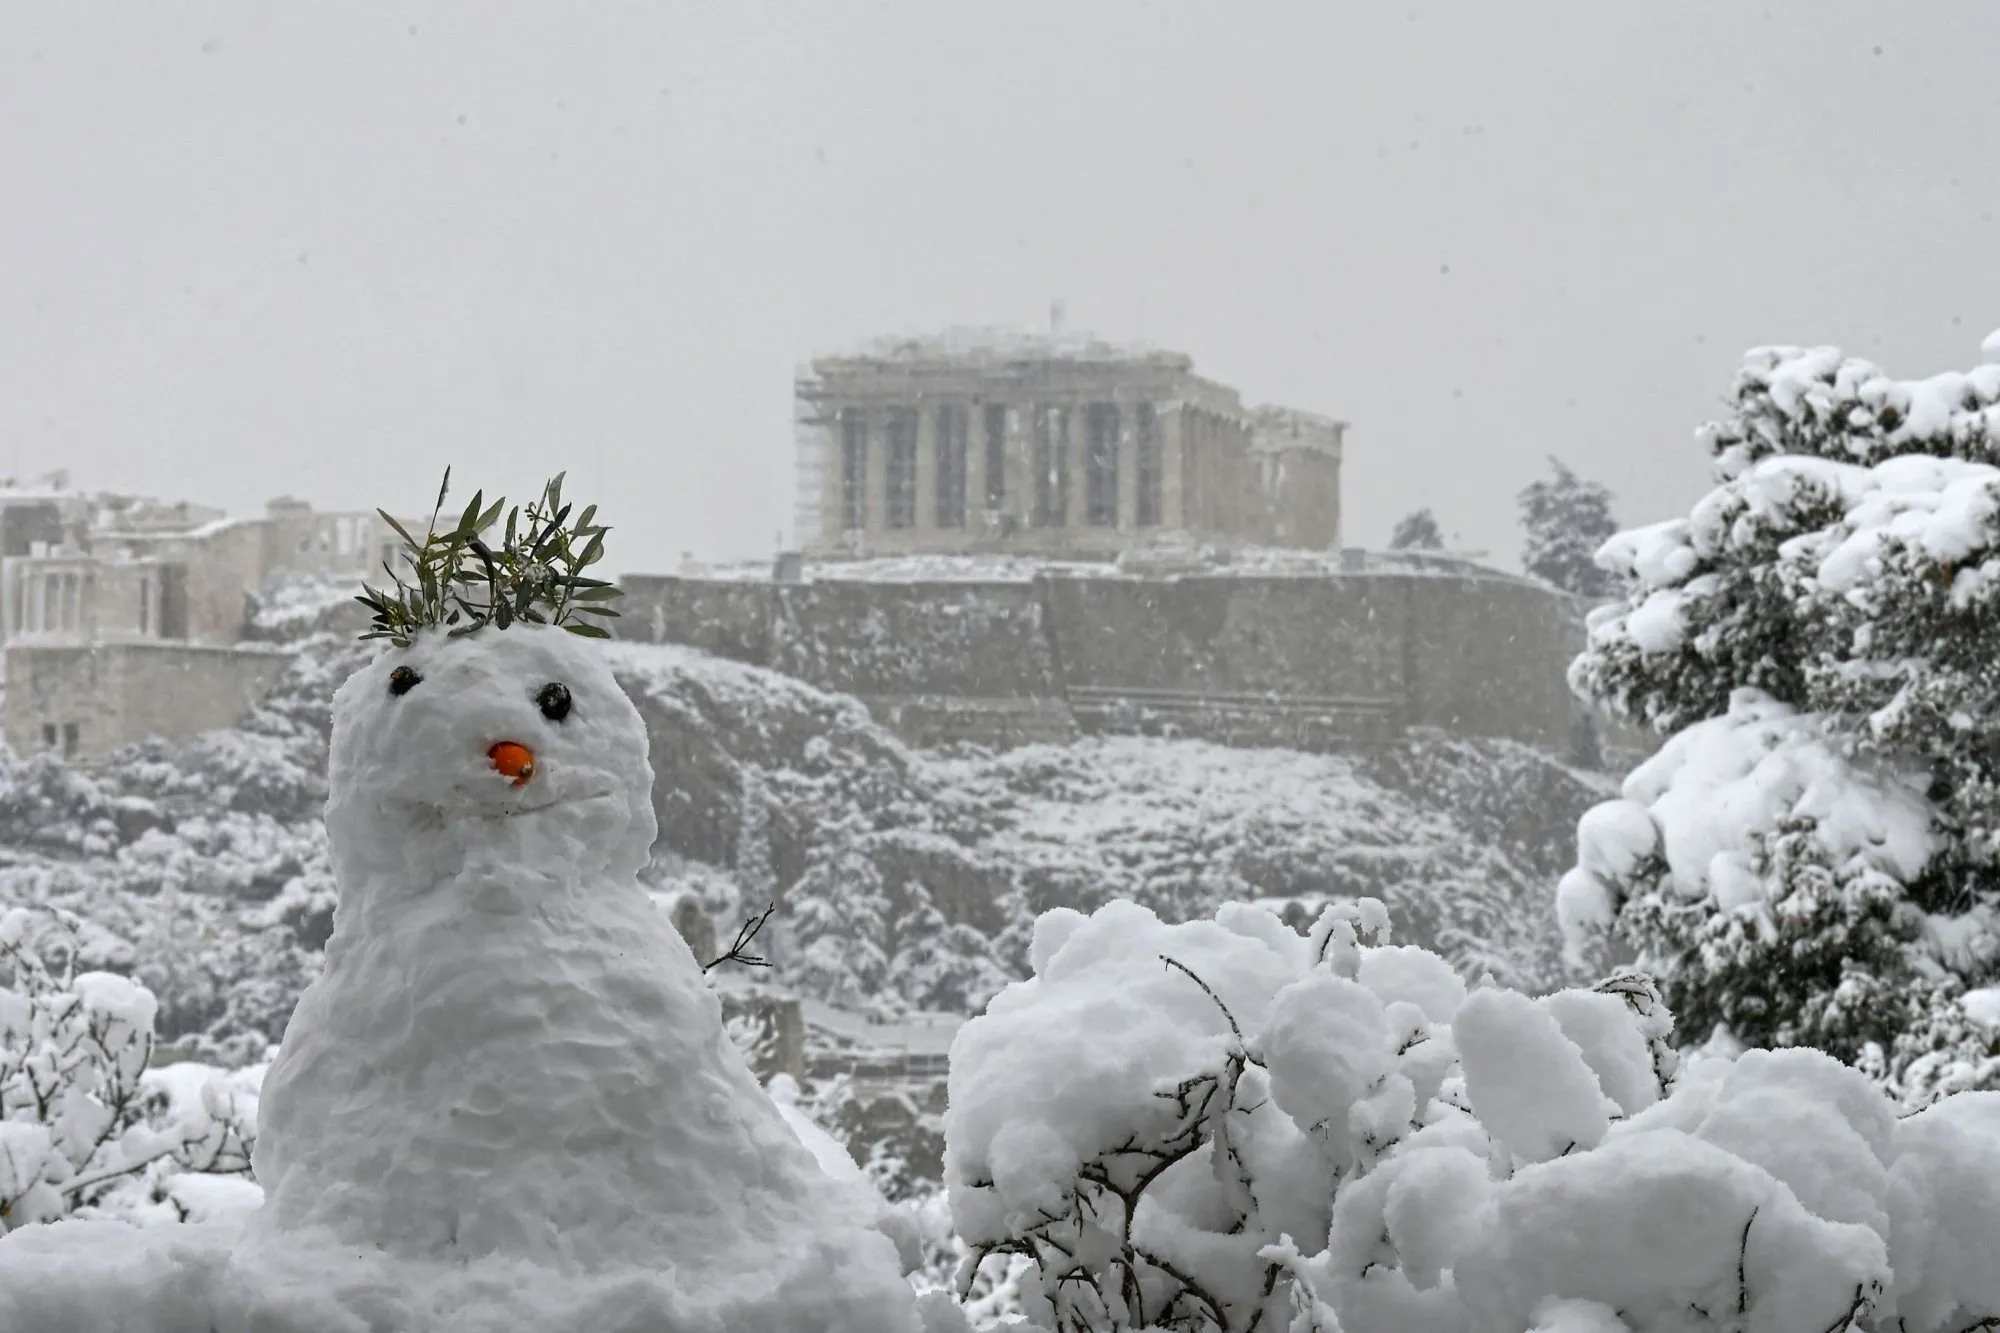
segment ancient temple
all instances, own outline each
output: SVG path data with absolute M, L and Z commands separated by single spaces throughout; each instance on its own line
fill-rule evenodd
M 1289 408 L 1246 407 L 1236 390 L 1195 373 L 1191 357 L 1177 352 L 1116 346 L 1081 336 L 972 333 L 883 343 L 858 354 L 818 359 L 798 377 L 800 543 L 817 557 L 993 551 L 1043 555 L 1109 555 L 1159 539 L 1326 550 L 1339 547 L 1339 472 L 1345 423 Z

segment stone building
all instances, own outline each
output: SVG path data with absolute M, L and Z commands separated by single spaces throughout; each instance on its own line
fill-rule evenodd
M 97 760 L 124 745 L 153 735 L 173 739 L 232 724 L 257 703 L 285 667 L 286 655 L 244 641 L 253 596 L 278 580 L 320 580 L 352 588 L 396 549 L 393 534 L 377 514 L 318 513 L 302 501 L 275 499 L 261 518 L 231 519 L 214 509 L 128 496 L 84 494 L 58 484 L 36 490 L 0 490 L 0 647 L 4 647 L 3 739 L 19 755 L 52 748 L 81 761 Z
M 1339 544 L 1339 473 L 1345 423 L 1288 408 L 1246 408 L 1236 390 L 1195 374 L 1191 357 L 1176 352 L 1117 347 L 1090 339 L 954 332 L 938 338 L 887 343 L 861 354 L 818 359 L 797 378 L 799 538 L 805 550 L 819 556 L 987 552 L 1104 557 L 1161 539 L 1330 550 Z

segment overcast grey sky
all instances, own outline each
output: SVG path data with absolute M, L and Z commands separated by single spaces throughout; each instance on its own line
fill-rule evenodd
M 1073 328 L 1179 348 L 1246 395 L 1348 418 L 1348 539 L 1378 545 L 1400 513 L 1427 503 L 1466 544 L 1514 557 L 1513 495 L 1553 454 L 1612 485 L 1633 522 L 1684 510 L 1705 476 L 1690 430 L 1713 411 L 1747 345 L 1834 341 L 1906 375 L 1966 366 L 2000 316 L 2000 85 L 2000 6 L 1984 0 L 1884 3 L 1117 3 L 1074 0 L 524 4 L 465 0 L 79 5 L 0 0 L 0 475 L 68 467 L 80 485 L 184 495 L 247 513 L 287 491 L 326 507 L 426 508 L 440 470 L 518 494 L 561 467 L 616 525 L 614 567 L 669 567 L 681 552 L 762 555 L 791 516 L 790 382 L 796 360 L 878 335 L 984 322 L 1038 327 L 1061 296 Z

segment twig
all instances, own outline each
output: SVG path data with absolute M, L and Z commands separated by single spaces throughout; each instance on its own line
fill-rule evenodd
M 1742 1317 L 1747 1311 L 1747 1248 L 1750 1231 L 1761 1206 L 1753 1208 L 1743 1228 L 1739 1245 L 1738 1279 L 1739 1287 L 1737 1314 Z
M 725 962 L 736 962 L 746 966 L 759 967 L 770 967 L 771 963 L 763 957 L 746 953 L 746 949 L 775 912 L 775 900 L 757 916 L 748 921 L 741 927 L 734 942 L 726 952 L 704 964 L 701 971 L 705 974 L 711 969 Z
M 1190 968 L 1172 957 L 1163 954 L 1158 957 L 1168 967 L 1177 969 L 1190 977 L 1214 1002 L 1223 1014 L 1236 1038 L 1239 1048 L 1244 1044 L 1243 1032 L 1227 1006 L 1210 986 Z

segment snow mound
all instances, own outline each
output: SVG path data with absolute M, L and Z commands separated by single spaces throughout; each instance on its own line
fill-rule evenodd
M 2000 1314 L 1992 1238 L 2000 1213 L 2000 1094 L 1960 1094 L 1903 1120 L 1866 1076 L 1814 1050 L 1705 1057 L 1681 1070 L 1667 1042 L 1673 1022 L 1647 981 L 1634 975 L 1538 998 L 1491 986 L 1465 992 L 1442 961 L 1388 946 L 1378 903 L 1329 909 L 1306 937 L 1259 909 L 1231 905 L 1211 920 L 1171 925 L 1124 901 L 1090 915 L 1050 914 L 1036 934 L 1036 976 L 1008 988 L 962 1030 L 952 1053 L 947 1170 L 953 1216 L 975 1255 L 1031 1255 L 1039 1268 L 1022 1282 L 1023 1305 L 1042 1327 L 1172 1325 L 1189 1312 L 1294 1329 L 1625 1331 L 1724 1326 L 1750 1333 L 1813 1333 L 1847 1327 L 1946 1333 Z

